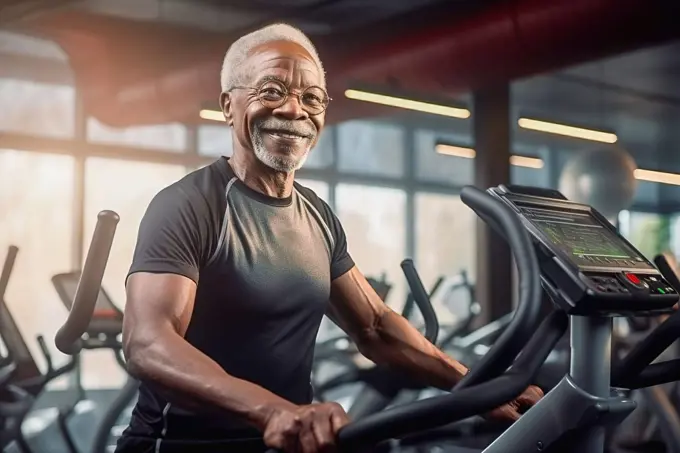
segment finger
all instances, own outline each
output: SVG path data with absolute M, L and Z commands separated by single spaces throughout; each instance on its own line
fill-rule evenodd
M 508 411 L 508 418 L 509 420 L 514 422 L 520 419 L 521 418 L 521 414 L 517 411 L 513 409 Z
M 539 387 L 535 386 L 531 386 L 530 389 L 531 389 L 533 394 L 539 399 L 541 399 L 544 395 L 544 394 L 543 390 Z
M 264 440 L 267 447 L 275 449 L 282 450 L 287 453 L 298 453 L 298 441 L 297 437 L 291 433 L 279 432 L 280 433 L 265 435 Z
M 321 414 L 314 420 L 313 431 L 318 448 L 320 453 L 334 453 L 336 450 L 335 446 L 336 442 L 335 435 L 335 431 L 331 419 L 333 415 L 325 414 Z
M 529 389 L 518 398 L 517 400 L 521 405 L 526 406 L 532 406 L 536 404 L 543 397 L 542 392 L 539 388 L 532 389 Z
M 336 435 L 340 429 L 346 425 L 350 422 L 349 418 L 343 409 L 338 411 L 334 411 L 331 416 L 331 422 L 333 430 L 334 435 Z
M 506 405 L 502 410 L 503 418 L 509 421 L 513 422 L 518 420 L 521 416 L 521 414 L 513 407 L 509 405 Z
M 299 440 L 300 432 L 302 431 L 303 425 L 302 421 L 296 417 L 294 421 L 292 421 L 290 426 L 285 430 L 283 432 L 284 451 L 287 453 L 300 453 L 302 450 Z
M 317 443 L 311 426 L 307 426 L 300 432 L 299 439 L 300 449 L 302 453 L 316 453 L 319 451 L 317 447 Z

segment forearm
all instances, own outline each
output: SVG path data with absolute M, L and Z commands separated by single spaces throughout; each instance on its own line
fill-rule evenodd
M 175 333 L 171 332 L 163 334 L 147 341 L 138 341 L 130 350 L 128 365 L 130 373 L 139 379 L 147 381 L 160 388 L 170 401 L 190 409 L 200 409 L 211 412 L 226 412 L 241 418 L 248 423 L 258 428 L 263 429 L 270 414 L 277 408 L 294 406 L 289 402 L 255 384 L 229 375 L 215 362 Z
M 450 390 L 467 372 L 467 368 L 441 351 L 414 328 L 405 318 L 389 309 L 382 315 L 375 331 L 370 337 L 359 344 L 360 351 L 375 363 L 395 368 L 411 376 L 422 383 L 445 390 Z

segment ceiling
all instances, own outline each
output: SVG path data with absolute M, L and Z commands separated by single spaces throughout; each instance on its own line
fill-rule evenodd
M 342 89 L 355 80 L 445 100 L 469 101 L 468 88 L 513 79 L 512 96 L 514 114 L 615 131 L 622 142 L 645 167 L 680 171 L 680 33 L 680 7 L 669 7 L 671 2 L 651 2 L 607 0 L 551 0 L 549 9 L 537 0 L 419 0 L 135 0 L 35 1 L 0 0 L 0 28 L 49 38 L 60 45 L 46 51 L 0 35 L 0 53 L 25 53 L 34 57 L 68 61 L 80 85 L 85 86 L 92 113 L 115 125 L 116 121 L 157 122 L 156 112 L 175 115 L 172 119 L 186 121 L 187 110 L 194 119 L 198 100 L 204 105 L 214 100 L 220 61 L 230 41 L 245 31 L 278 19 L 295 24 L 312 36 L 319 48 L 334 89 L 334 122 L 356 117 L 393 115 L 395 111 L 367 106 L 342 99 Z M 531 144 L 570 148 L 584 147 L 583 142 L 519 131 L 516 136 Z M 461 121 L 415 118 L 451 131 L 469 128 Z M 154 105 L 154 111 L 142 116 L 145 105 Z M 128 100 L 117 107 L 111 100 Z

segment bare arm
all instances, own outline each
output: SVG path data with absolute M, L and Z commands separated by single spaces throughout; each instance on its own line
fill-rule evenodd
M 177 404 L 194 409 L 204 406 L 206 410 L 228 412 L 264 431 L 268 419 L 279 409 L 293 410 L 296 406 L 261 387 L 229 375 L 214 361 L 187 342 L 184 338 L 192 314 L 197 285 L 190 279 L 176 274 L 157 274 L 140 272 L 130 275 L 127 284 L 127 301 L 124 320 L 123 337 L 124 350 L 128 363 L 129 372 L 137 378 L 149 382 L 163 390 L 164 395 Z
M 467 368 L 444 353 L 426 339 L 403 317 L 389 308 L 377 295 L 360 271 L 355 267 L 332 282 L 331 303 L 328 315 L 337 324 L 355 341 L 360 352 L 375 363 L 389 366 L 402 370 L 422 382 L 441 389 L 449 390 L 467 373 Z

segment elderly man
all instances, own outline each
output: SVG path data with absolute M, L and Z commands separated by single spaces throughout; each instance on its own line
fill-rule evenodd
M 333 451 L 336 432 L 349 421 L 345 411 L 336 403 L 313 404 L 310 377 L 315 338 L 324 313 L 345 330 L 367 358 L 410 374 L 433 386 L 449 390 L 468 370 L 432 345 L 402 317 L 388 308 L 375 293 L 349 255 L 343 227 L 331 210 L 313 191 L 294 182 L 295 174 L 319 139 L 329 101 L 323 67 L 314 46 L 300 30 L 279 23 L 256 31 L 235 41 L 225 56 L 221 80 L 220 105 L 233 136 L 233 157 L 221 159 L 162 190 L 151 203 L 141 223 L 134 257 L 127 282 L 124 342 L 129 371 L 141 381 L 140 394 L 130 425 L 119 442 L 117 452 L 259 452 L 271 447 L 302 453 Z M 531 386 L 515 403 L 497 409 L 491 416 L 513 420 L 518 418 L 520 409 L 538 401 L 542 392 Z

